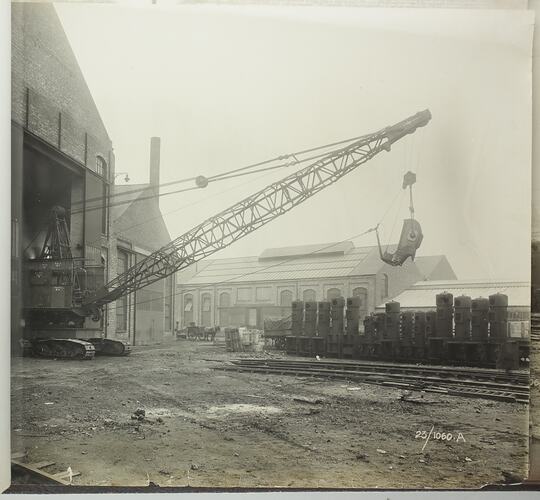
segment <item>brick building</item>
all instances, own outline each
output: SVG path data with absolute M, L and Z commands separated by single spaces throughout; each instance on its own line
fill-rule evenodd
M 177 274 L 177 320 L 180 326 L 186 326 L 191 322 L 206 326 L 250 326 L 262 328 L 265 318 L 285 317 L 289 315 L 292 300 L 327 300 L 341 295 L 345 297 L 357 295 L 362 297 L 363 315 L 372 312 L 381 301 L 391 298 L 417 281 L 432 279 L 456 279 L 455 275 L 445 256 L 419 257 L 412 263 L 409 259 L 400 269 L 381 262 L 377 247 L 355 247 L 351 241 L 341 243 L 267 249 L 259 257 L 205 260 Z
M 91 291 L 115 277 L 119 269 L 125 267 L 125 253 L 117 254 L 117 245 L 129 252 L 134 248 L 135 233 L 121 226 L 129 215 L 119 219 L 122 242 L 116 238 L 115 218 L 108 206 L 110 197 L 114 192 L 115 164 L 112 143 L 54 8 L 51 3 L 13 3 L 12 8 L 12 111 L 11 115 L 12 183 L 12 244 L 11 251 L 12 263 L 11 290 L 12 346 L 17 346 L 25 324 L 21 312 L 24 305 L 22 295 L 25 262 L 39 256 L 44 241 L 51 208 L 57 204 L 67 209 L 72 255 L 84 270 L 85 288 Z M 77 337 L 117 336 L 117 318 L 116 305 L 112 304 L 105 312 L 104 318 L 97 323 L 87 319 L 83 331 L 72 332 Z M 165 283 L 154 284 L 153 296 L 164 306 Z M 119 328 L 118 337 L 133 339 L 136 327 L 134 322 L 131 330 Z M 158 205 L 154 200 L 154 208 L 144 207 L 162 222 L 156 226 L 164 227 Z M 154 320 L 156 340 L 164 330 L 163 322 Z M 131 315 L 136 323 L 137 311 L 134 307 Z M 165 229 L 159 242 L 169 237 Z M 141 328 L 146 324 L 141 311 Z M 141 255 L 153 249 L 143 247 Z
M 172 241 L 159 208 L 159 198 L 155 196 L 159 194 L 159 157 L 160 139 L 155 137 L 151 140 L 150 163 L 150 182 L 146 184 L 114 186 L 115 200 L 119 205 L 111 204 L 111 216 L 114 221 L 115 233 L 111 237 L 111 244 L 116 244 L 116 266 L 118 273 L 122 273 L 148 255 Z M 114 313 L 116 337 L 127 340 L 136 345 L 160 343 L 172 337 L 174 313 L 174 274 L 164 280 L 158 281 L 115 302 Z

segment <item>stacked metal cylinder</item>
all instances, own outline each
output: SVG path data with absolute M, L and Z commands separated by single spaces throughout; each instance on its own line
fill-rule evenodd
M 331 308 L 330 312 L 331 320 L 331 331 L 332 335 L 336 336 L 340 336 L 343 334 L 344 326 L 344 319 L 345 299 L 342 297 L 338 297 L 331 300 Z
M 304 324 L 303 335 L 311 337 L 315 336 L 317 331 L 317 302 L 311 301 L 305 302 L 304 317 Z
M 498 293 L 489 297 L 489 320 L 490 340 L 495 341 L 503 341 L 507 338 L 508 326 L 508 296 Z
M 323 337 L 327 337 L 330 332 L 330 302 L 326 301 L 318 302 L 318 307 L 317 328 L 318 336 Z
M 347 320 L 346 327 L 346 334 L 350 336 L 354 335 L 358 335 L 360 322 L 360 308 L 362 304 L 360 297 L 351 297 L 347 299 L 346 320 Z
M 400 336 L 400 321 L 401 317 L 400 312 L 400 303 L 393 301 L 386 303 L 385 307 L 386 313 L 386 339 L 395 341 L 399 340 Z
M 487 341 L 489 329 L 489 300 L 485 298 L 477 298 L 472 300 L 471 305 L 471 323 L 472 327 L 471 332 L 472 341 Z
M 455 334 L 455 340 L 470 340 L 471 336 L 472 300 L 469 296 L 459 296 L 454 299 L 454 312 Z
M 292 334 L 290 340 L 291 352 L 304 355 L 324 354 L 329 357 L 349 357 L 359 359 L 375 359 L 408 362 L 448 363 L 452 364 L 494 367 L 502 366 L 501 359 L 511 368 L 516 368 L 519 361 L 517 354 L 522 345 L 508 339 L 508 297 L 500 293 L 492 295 L 488 298 L 475 298 L 464 295 L 454 297 L 451 293 L 444 292 L 435 296 L 435 311 L 402 311 L 399 302 L 391 301 L 385 304 L 385 312 L 361 317 L 361 298 L 353 297 L 346 300 L 340 296 L 329 301 L 311 302 L 294 301 L 292 307 Z
M 437 337 L 450 338 L 452 337 L 453 327 L 453 295 L 450 293 L 445 292 L 436 295 L 436 327 Z
M 303 334 L 304 305 L 303 301 L 292 301 L 291 324 L 291 332 L 293 336 L 299 336 Z

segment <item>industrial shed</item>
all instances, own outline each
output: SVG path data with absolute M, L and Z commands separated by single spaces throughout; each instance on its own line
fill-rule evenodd
M 445 256 L 419 257 L 414 262 L 408 261 L 400 268 L 391 267 L 380 260 L 377 246 L 355 247 L 351 241 L 341 242 L 265 249 L 259 256 L 223 259 L 205 260 L 177 275 L 177 321 L 179 328 L 194 323 L 205 326 L 246 326 L 262 328 L 265 318 L 276 318 L 289 316 L 292 300 L 317 301 L 326 300 L 339 296 L 349 297 L 355 295 L 362 297 L 361 316 L 374 312 L 375 307 L 385 299 L 389 300 L 417 281 L 430 278 L 432 271 L 448 279 L 454 279 L 455 275 Z

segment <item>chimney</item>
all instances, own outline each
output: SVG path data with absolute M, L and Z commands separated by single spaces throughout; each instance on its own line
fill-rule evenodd
M 158 197 L 157 202 L 159 206 L 159 200 L 160 168 L 160 137 L 151 137 L 150 150 L 150 174 L 149 178 L 151 187 L 152 185 Z

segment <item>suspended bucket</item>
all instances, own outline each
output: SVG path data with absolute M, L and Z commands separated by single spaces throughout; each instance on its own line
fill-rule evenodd
M 418 221 L 414 219 L 405 219 L 403 225 L 399 242 L 396 251 L 392 253 L 387 251 L 382 252 L 378 231 L 377 232 L 377 239 L 381 260 L 390 265 L 395 266 L 402 266 L 409 256 L 413 261 L 417 250 L 420 246 L 423 239 L 423 235 L 421 227 Z
M 392 253 L 385 250 L 383 254 L 378 231 L 378 226 L 375 228 L 376 232 L 379 251 L 381 260 L 392 266 L 402 266 L 409 256 L 413 261 L 417 250 L 420 246 L 423 239 L 423 235 L 421 227 L 419 223 L 414 217 L 414 208 L 412 191 L 412 187 L 416 182 L 416 175 L 409 171 L 404 176 L 402 188 L 404 189 L 409 188 L 410 206 L 409 205 L 410 218 L 404 220 L 400 238 L 396 251 Z

